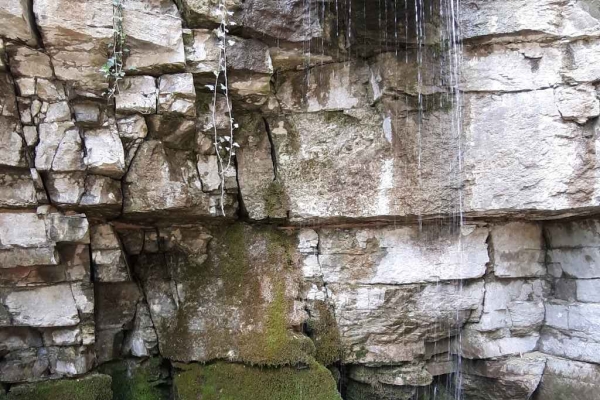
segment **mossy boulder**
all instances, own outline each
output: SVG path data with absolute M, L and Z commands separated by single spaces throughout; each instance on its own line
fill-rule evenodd
M 71 400 L 112 400 L 113 398 L 111 387 L 111 376 L 100 374 L 94 374 L 78 379 L 49 381 L 25 384 L 12 387 L 6 397 L 7 400 L 19 399 L 20 400 L 56 400 L 60 399 Z
M 301 262 L 295 235 L 271 226 L 254 226 L 238 223 L 227 226 L 207 227 L 170 228 L 168 235 L 161 233 L 164 252 L 143 254 L 138 259 L 135 269 L 142 282 L 159 339 L 162 356 L 174 361 L 187 362 L 197 361 L 204 362 L 221 359 L 261 366 L 306 365 L 312 361 L 315 349 L 311 340 L 300 332 L 306 316 L 303 303 L 299 301 L 302 282 Z M 186 245 L 184 241 L 192 241 L 203 236 L 204 244 Z
M 162 359 L 156 357 L 141 362 L 138 360 L 126 360 L 105 364 L 100 367 L 100 371 L 112 377 L 112 382 L 113 400 L 165 400 L 169 399 L 168 374 L 168 370 L 162 366 Z
M 179 400 L 239 400 L 243 399 L 256 400 L 342 400 L 336 388 L 336 384 L 329 370 L 314 361 L 309 368 L 297 369 L 291 367 L 273 368 L 260 368 L 220 362 L 210 365 L 190 365 L 186 370 L 176 373 L 174 377 L 174 399 Z

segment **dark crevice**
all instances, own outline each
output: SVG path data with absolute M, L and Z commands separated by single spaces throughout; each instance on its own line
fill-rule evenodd
M 238 205 L 237 216 L 238 220 L 245 221 L 249 221 L 249 214 L 245 205 L 243 197 L 240 183 L 239 178 L 239 167 L 237 157 L 234 157 L 233 160 L 234 164 L 233 164 L 236 171 L 236 181 L 238 189 L 237 196 Z
M 278 164 L 275 144 L 273 139 L 273 135 L 269 125 L 268 120 L 264 117 L 263 116 L 263 120 L 265 127 L 266 132 L 269 140 L 270 146 L 270 150 L 273 167 L 274 177 L 273 181 L 277 180 L 278 176 Z

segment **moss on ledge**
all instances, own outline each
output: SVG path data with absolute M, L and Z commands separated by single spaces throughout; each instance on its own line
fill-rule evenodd
M 332 311 L 326 303 L 322 301 L 315 301 L 312 305 L 314 316 L 312 316 L 308 323 L 309 332 L 314 342 L 316 349 L 316 356 L 317 361 L 326 366 L 341 360 L 343 351 L 338 325 Z
M 162 360 L 159 358 L 151 358 L 139 364 L 133 360 L 122 361 L 106 364 L 100 367 L 101 372 L 108 374 L 112 377 L 112 382 L 113 400 L 165 400 L 169 398 L 169 391 L 165 385 L 164 375 L 161 366 Z
M 93 374 L 79 379 L 50 381 L 20 385 L 12 387 L 5 399 L 9 400 L 17 399 L 22 400 L 56 400 L 60 399 L 69 400 L 112 400 L 111 377 L 107 375 L 97 374 Z
M 278 368 L 259 368 L 219 362 L 211 365 L 189 365 L 186 370 L 175 374 L 174 381 L 174 388 L 175 400 L 240 400 L 244 399 L 253 400 L 342 400 L 336 389 L 336 384 L 329 370 L 317 363 L 311 363 L 310 368 L 300 370 L 288 367 Z

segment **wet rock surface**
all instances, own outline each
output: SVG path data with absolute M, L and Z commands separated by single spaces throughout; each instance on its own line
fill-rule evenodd
M 462 1 L 457 11 L 448 2 L 382 1 L 165 0 L 98 2 L 83 0 L 0 1 L 0 398 L 15 399 L 286 399 L 360 400 L 405 399 L 596 399 L 600 358 L 600 236 L 597 150 L 600 67 L 600 6 L 593 1 Z M 104 76 L 116 64 L 111 55 L 122 30 L 123 76 Z M 226 41 L 217 27 L 224 18 L 229 21 Z M 106 99 L 106 90 L 117 85 L 113 98 Z

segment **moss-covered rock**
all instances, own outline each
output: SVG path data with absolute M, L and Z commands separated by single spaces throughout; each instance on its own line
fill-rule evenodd
M 137 360 L 127 360 L 101 365 L 100 371 L 112 377 L 112 382 L 113 400 L 165 400 L 169 398 L 169 388 L 167 385 L 168 372 L 162 366 L 162 359 L 158 358 L 151 358 L 145 361 L 141 362 Z
M 161 355 L 174 361 L 187 362 L 197 361 L 204 362 L 221 359 L 255 365 L 272 366 L 307 364 L 312 361 L 315 349 L 311 339 L 300 333 L 304 318 L 303 304 L 299 301 L 302 276 L 296 236 L 270 226 L 253 226 L 238 224 L 208 228 L 185 228 L 165 238 L 164 248 L 169 250 L 162 254 L 143 254 L 137 259 L 136 272 L 141 278 L 159 338 Z M 185 246 L 174 245 L 175 241 L 193 237 L 184 229 L 196 229 L 196 236 L 207 235 L 207 249 L 193 253 Z
M 339 329 L 334 315 L 332 310 L 328 304 L 322 301 L 315 301 L 310 304 L 310 311 L 311 315 L 308 322 L 309 334 L 314 342 L 316 349 L 316 356 L 317 361 L 324 365 L 330 365 L 341 360 L 343 352 Z
M 309 368 L 299 370 L 294 368 L 287 367 L 279 368 L 263 368 L 251 367 L 239 364 L 231 364 L 218 362 L 210 365 L 197 365 L 189 366 L 187 370 L 174 374 L 174 391 L 176 400 L 195 400 L 200 398 L 204 400 L 240 400 L 244 399 L 255 400 L 342 400 L 336 389 L 336 385 L 330 371 L 317 363 L 312 363 Z
M 60 399 L 69 400 L 112 400 L 111 377 L 107 375 L 97 374 L 93 374 L 79 379 L 50 381 L 26 384 L 12 387 L 6 397 L 9 400 L 17 399 L 22 400 L 56 400 Z

